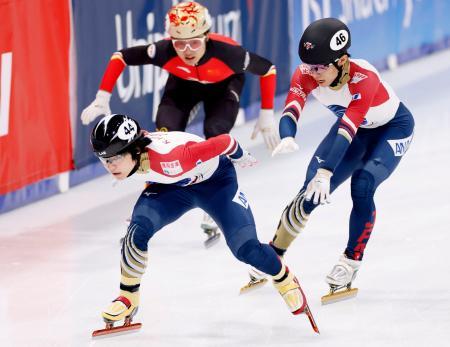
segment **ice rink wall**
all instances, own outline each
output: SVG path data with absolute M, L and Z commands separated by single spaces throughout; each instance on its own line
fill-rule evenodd
M 92 126 L 83 126 L 79 119 L 80 113 L 94 98 L 105 67 L 112 53 L 121 48 L 145 44 L 164 38 L 164 16 L 173 1 L 124 0 L 1 0 L 0 5 L 0 52 L 1 56 L 0 117 L 0 214 L 7 211 L 55 194 L 105 173 L 90 151 L 89 136 Z M 347 22 L 352 32 L 351 56 L 365 58 L 383 70 L 450 46 L 450 1 L 392 0 L 230 0 L 224 1 L 211 0 L 201 2 L 208 7 L 213 19 L 213 30 L 231 37 L 248 49 L 270 59 L 277 67 L 277 109 L 281 108 L 289 85 L 290 73 L 299 63 L 297 53 L 299 37 L 306 26 L 315 19 L 332 16 Z M 149 131 L 154 129 L 154 118 L 167 76 L 167 72 L 152 66 L 126 68 L 118 82 L 111 100 L 112 112 L 134 115 Z M 241 99 L 246 121 L 257 116 L 260 101 L 258 78 L 247 74 L 246 86 Z M 189 126 L 189 131 L 201 134 L 201 114 Z

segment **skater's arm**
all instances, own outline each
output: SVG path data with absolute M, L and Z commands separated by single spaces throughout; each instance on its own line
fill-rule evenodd
M 231 135 L 227 134 L 222 134 L 201 142 L 191 142 L 186 144 L 184 150 L 184 156 L 190 157 L 190 159 L 196 161 L 200 160 L 202 161 L 206 161 L 218 156 L 223 155 L 227 155 L 233 159 L 238 159 L 243 155 L 243 151 L 239 144 Z

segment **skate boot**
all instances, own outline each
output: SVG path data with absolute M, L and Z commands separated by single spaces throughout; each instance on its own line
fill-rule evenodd
M 244 294 L 248 292 L 263 286 L 264 285 L 268 282 L 266 274 L 253 267 L 250 267 L 249 272 L 249 276 L 250 278 L 248 283 L 240 289 L 240 294 Z
M 132 323 L 133 317 L 137 313 L 139 304 L 139 290 L 132 292 L 121 289 L 119 297 L 112 301 L 102 313 L 103 320 L 105 321 L 106 325 L 105 329 L 97 330 L 93 332 L 92 337 L 96 337 L 104 335 L 134 331 L 140 329 L 142 325 L 141 323 Z M 123 320 L 124 322 L 122 326 L 114 327 L 114 324 Z
M 220 238 L 220 234 L 219 229 L 217 225 L 214 221 L 209 215 L 205 213 L 203 217 L 203 220 L 201 224 L 201 228 L 202 228 L 207 237 L 208 238 L 204 241 L 204 245 L 206 249 L 212 246 L 218 242 Z
M 325 280 L 328 284 L 330 288 L 330 292 L 321 299 L 323 305 L 332 303 L 355 297 L 359 289 L 351 287 L 353 281 L 356 277 L 359 268 L 361 264 L 361 261 L 357 261 L 348 258 L 342 254 L 338 262 L 327 276 Z
M 289 271 L 288 267 L 283 264 L 282 268 L 279 274 L 273 276 L 273 283 L 275 287 L 283 298 L 292 314 L 297 315 L 304 313 L 306 314 L 314 331 L 320 333 L 313 316 L 309 307 L 305 296 L 296 277 Z

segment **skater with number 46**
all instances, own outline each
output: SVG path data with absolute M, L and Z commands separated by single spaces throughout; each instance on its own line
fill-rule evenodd
M 331 292 L 322 298 L 322 303 L 326 304 L 356 295 L 357 289 L 351 287 L 361 264 L 365 248 L 374 226 L 376 214 L 374 195 L 379 185 L 391 175 L 407 150 L 413 137 L 414 123 L 413 117 L 388 84 L 381 79 L 376 69 L 365 60 L 351 59 L 348 52 L 351 42 L 350 31 L 344 23 L 335 18 L 324 18 L 311 23 L 304 32 L 299 43 L 299 56 L 303 63 L 298 66 L 294 73 L 279 126 L 281 141 L 272 154 L 295 152 L 299 148 L 294 139 L 298 122 L 309 93 L 337 116 L 337 120 L 316 150 L 309 164 L 304 185 L 282 213 L 278 228 L 271 244 L 279 255 L 283 256 L 289 246 L 306 225 L 311 213 L 319 205 L 329 201 L 330 194 L 347 179 L 351 177 L 351 196 L 353 203 L 349 223 L 349 236 L 346 248 L 326 278 Z M 263 283 L 264 279 L 255 271 L 250 271 L 250 287 Z
M 132 176 L 143 181 L 151 183 L 141 194 L 135 205 L 129 227 L 122 246 L 120 267 L 121 271 L 120 294 L 102 313 L 107 328 L 93 333 L 93 337 L 107 334 L 140 328 L 140 323 L 130 324 L 139 306 L 141 279 L 146 269 L 149 255 L 148 242 L 163 227 L 177 220 L 186 212 L 197 207 L 201 208 L 216 220 L 223 233 L 230 250 L 237 259 L 254 267 L 266 274 L 272 276 L 274 286 L 282 296 L 291 312 L 296 315 L 303 313 L 307 315 L 314 330 L 318 332 L 304 294 L 297 279 L 270 245 L 259 243 L 252 213 L 247 200 L 239 187 L 233 163 L 242 167 L 255 165 L 256 161 L 249 153 L 242 149 L 236 140 L 227 133 L 204 140 L 197 136 L 182 132 L 157 132 L 147 133 L 141 130 L 139 124 L 130 117 L 116 114 L 103 117 L 94 127 L 91 137 L 93 150 L 109 172 L 119 181 Z M 114 323 L 125 320 L 124 326 L 113 327 Z

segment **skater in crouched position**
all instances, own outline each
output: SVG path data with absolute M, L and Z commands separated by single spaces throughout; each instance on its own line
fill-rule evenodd
M 261 111 L 253 132 L 252 139 L 260 133 L 271 152 L 279 142 L 279 138 L 274 113 L 274 101 L 276 85 L 276 67 L 268 59 L 249 51 L 228 37 L 210 32 L 212 19 L 207 8 L 196 2 L 181 2 L 170 8 L 166 16 L 166 31 L 171 36 L 150 44 L 126 48 L 114 53 L 104 73 L 96 98 L 81 114 L 82 124 L 88 124 L 99 116 L 110 113 L 110 99 L 117 80 L 127 66 L 137 66 L 149 64 L 156 65 L 167 71 L 169 76 L 156 116 L 156 128 L 162 131 L 185 131 L 192 111 L 198 103 L 203 102 L 205 116 L 204 123 L 204 136 L 208 138 L 230 132 L 236 121 L 240 105 L 240 97 L 244 84 L 246 71 L 259 76 L 261 95 Z M 204 215 L 201 227 L 206 235 L 205 247 L 209 247 L 215 243 L 220 235 L 217 226 L 208 215 Z
M 317 148 L 309 164 L 304 185 L 283 212 L 272 245 L 279 255 L 283 255 L 292 242 L 304 228 L 311 213 L 318 205 L 329 201 L 329 195 L 347 179 L 351 177 L 351 197 L 353 201 L 349 224 L 349 236 L 346 248 L 337 263 L 325 278 L 330 287 L 330 295 L 337 294 L 335 298 L 328 296 L 323 298 L 323 303 L 338 298 L 340 294 L 347 294 L 361 264 L 365 248 L 374 227 L 376 212 L 374 197 L 376 190 L 393 172 L 407 150 L 413 137 L 414 121 L 410 112 L 398 98 L 390 86 L 381 79 L 376 69 L 365 60 L 350 59 L 347 51 L 351 42 L 350 31 L 345 24 L 335 18 L 326 18 L 315 21 L 308 26 L 302 36 L 299 45 L 299 54 L 303 63 L 295 70 L 279 127 L 281 140 L 273 154 L 294 152 L 299 149 L 294 139 L 297 129 L 297 124 L 308 95 L 311 94 L 336 115 L 338 119 Z
M 115 114 L 103 117 L 95 126 L 92 132 L 91 141 L 94 152 L 111 174 L 119 181 L 134 175 L 151 184 L 141 194 L 134 207 L 130 224 L 122 246 L 121 255 L 121 270 L 120 295 L 101 313 L 109 328 L 115 322 L 124 319 L 130 321 L 139 306 L 140 286 L 141 278 L 146 269 L 148 258 L 148 242 L 160 229 L 178 219 L 189 210 L 198 207 L 207 212 L 217 223 L 223 232 L 228 246 L 236 258 L 273 277 L 273 283 L 287 304 L 293 314 L 307 313 L 313 323 L 305 297 L 295 276 L 282 262 L 272 247 L 258 241 L 254 220 L 247 199 L 239 188 L 233 163 L 242 167 L 255 165 L 256 161 L 249 153 L 242 149 L 235 139 L 226 133 L 206 140 L 192 134 L 181 132 L 158 132 L 148 133 L 141 130 L 137 121 L 127 116 Z

